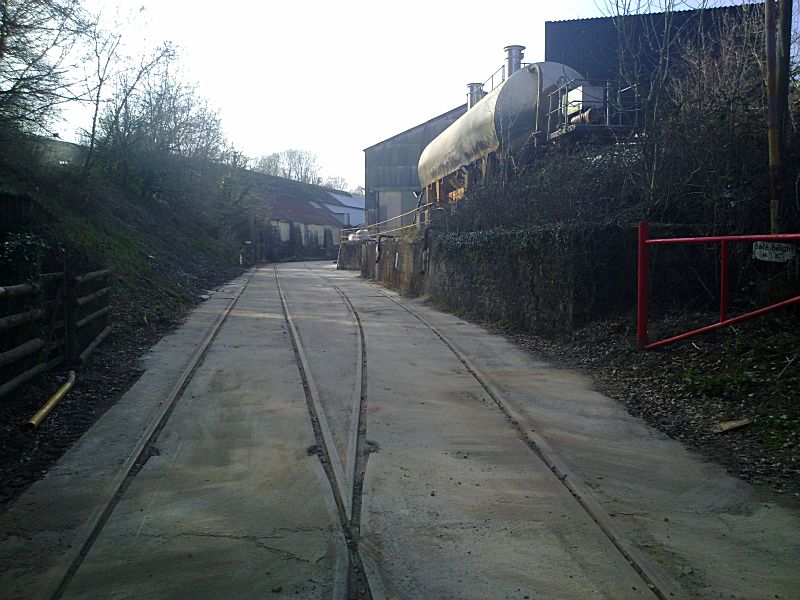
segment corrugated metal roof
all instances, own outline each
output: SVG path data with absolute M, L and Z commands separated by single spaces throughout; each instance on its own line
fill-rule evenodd
M 417 172 L 418 161 L 423 149 L 439 134 L 466 112 L 466 104 L 445 113 L 389 138 L 365 150 L 365 186 L 368 194 L 377 190 L 386 189 L 414 190 L 420 188 Z
M 274 220 L 281 220 L 301 223 L 321 225 L 342 226 L 340 222 L 326 205 L 347 207 L 335 197 L 334 192 L 338 194 L 343 193 L 332 189 L 248 170 L 246 175 L 252 185 L 252 192 L 256 202 L 260 201 L 270 207 L 270 218 Z M 311 203 L 317 203 L 316 207 Z
M 612 19 L 618 17 L 615 15 L 608 15 L 604 16 L 569 19 L 562 19 L 550 21 L 545 21 L 545 23 L 566 23 L 587 22 L 596 21 L 604 19 Z M 708 11 L 723 9 L 740 8 L 741 4 L 732 4 L 727 6 L 707 7 L 701 10 Z M 659 16 L 666 14 L 662 12 L 660 13 L 642 13 L 626 15 L 621 15 L 625 17 L 630 17 Z M 672 10 L 670 14 L 693 13 L 701 9 L 685 9 L 683 10 Z M 764 3 L 752 2 L 751 5 L 759 5 Z
M 311 201 L 292 198 L 281 196 L 277 196 L 266 199 L 270 209 L 269 220 L 275 220 L 318 225 L 328 225 L 336 227 L 341 227 L 341 223 L 331 211 L 323 205 L 318 207 L 313 206 Z
M 309 200 L 319 201 L 331 203 L 342 204 L 338 199 L 337 195 L 347 194 L 347 192 L 312 184 L 305 183 L 281 177 L 266 174 L 255 171 L 247 171 L 247 174 L 251 179 L 257 189 L 268 191 L 275 194 L 279 194 L 288 195 Z
M 335 192 L 331 192 L 331 195 L 343 205 L 350 208 L 364 209 L 365 201 L 365 197 L 348 193 Z

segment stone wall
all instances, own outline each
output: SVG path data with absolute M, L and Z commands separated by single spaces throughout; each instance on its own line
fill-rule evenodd
M 423 270 L 423 240 L 394 239 L 382 238 L 379 244 L 370 241 L 365 248 L 366 261 L 362 261 L 362 276 L 377 280 L 388 288 L 413 296 L 421 295 L 424 291 L 425 276 Z M 378 251 L 379 255 L 376 263 L 376 255 Z
M 637 253 L 637 229 L 633 226 L 560 225 L 547 228 L 481 231 L 458 234 L 428 230 L 429 239 L 383 239 L 380 244 L 380 256 L 376 263 L 377 243 L 368 241 L 361 248 L 361 276 L 407 295 L 425 295 L 441 306 L 498 323 L 543 333 L 566 332 L 594 320 L 623 315 L 633 317 L 636 309 Z M 703 248 L 693 244 L 680 246 L 651 247 L 651 305 L 658 313 L 675 309 L 703 310 L 717 302 L 719 255 L 714 247 Z M 652 237 L 674 237 L 697 234 L 684 228 L 651 227 Z
M 448 234 L 440 235 L 433 241 L 427 268 L 424 291 L 436 303 L 495 322 L 544 333 L 568 331 L 593 319 L 629 310 L 635 300 L 635 262 L 625 258 L 635 255 L 635 235 L 617 227 L 555 227 L 547 229 L 508 231 L 499 230 L 458 235 Z
M 361 268 L 363 242 L 342 242 L 339 248 L 337 260 L 337 269 L 342 270 L 360 270 Z

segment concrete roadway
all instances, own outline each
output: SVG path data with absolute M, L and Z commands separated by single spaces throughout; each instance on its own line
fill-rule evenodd
M 428 327 L 375 287 L 327 263 L 279 264 L 281 282 L 334 443 L 330 459 L 338 463 L 349 495 L 353 488 L 359 330 L 332 281 L 349 297 L 363 321 L 367 356 L 367 444 L 370 450 L 364 483 L 358 548 L 374 598 L 652 598 L 657 597 L 609 538 L 617 535 L 676 597 L 793 598 L 800 589 L 800 522 L 797 511 L 784 508 L 629 415 L 578 374 L 542 363 L 499 337 L 414 300 L 393 297 L 438 330 L 484 380 L 484 388 L 451 349 Z M 147 460 L 135 476 L 63 593 L 64 598 L 345 598 L 348 556 L 332 489 L 314 448 L 316 439 L 271 266 L 258 270 L 182 395 Z M 194 346 L 238 283 L 216 295 L 150 354 L 146 376 L 49 473 L 0 518 L 0 598 L 50 598 L 61 576 L 65 557 L 70 555 L 134 442 L 187 361 Z M 569 480 L 591 493 L 591 516 L 529 445 L 532 434 L 563 464 Z M 489 397 L 487 386 L 505 403 L 506 413 Z

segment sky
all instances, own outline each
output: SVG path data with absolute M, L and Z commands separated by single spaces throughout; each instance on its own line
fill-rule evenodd
M 506 0 L 502 2 L 475 2 L 471 0 L 334 1 L 162 0 L 85 0 L 86 7 L 113 21 L 115 14 L 134 16 L 123 29 L 129 53 L 134 55 L 167 39 L 178 45 L 185 76 L 198 84 L 199 92 L 221 113 L 223 128 L 232 144 L 252 158 L 291 148 L 309 150 L 318 156 L 323 176 L 342 176 L 351 188 L 364 183 L 364 158 L 363 149 L 466 102 L 466 83 L 486 80 L 504 61 L 503 47 L 514 43 L 526 46 L 524 62 L 536 62 L 544 59 L 544 21 L 606 16 L 607 0 Z M 73 110 L 59 128 L 65 138 L 76 140 L 75 129 L 87 126 L 88 113 Z

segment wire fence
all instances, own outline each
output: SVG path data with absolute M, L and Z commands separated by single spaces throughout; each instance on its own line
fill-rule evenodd
M 397 234 L 416 227 L 427 224 L 431 218 L 429 212 L 434 203 L 428 203 L 419 206 L 411 210 L 389 218 L 389 219 L 360 228 L 342 229 L 341 234 L 342 241 L 348 241 L 351 234 L 357 235 L 366 229 L 368 235 L 360 234 L 363 237 L 376 237 L 379 235 L 388 235 Z M 404 221 L 412 221 L 409 223 L 404 223 Z

